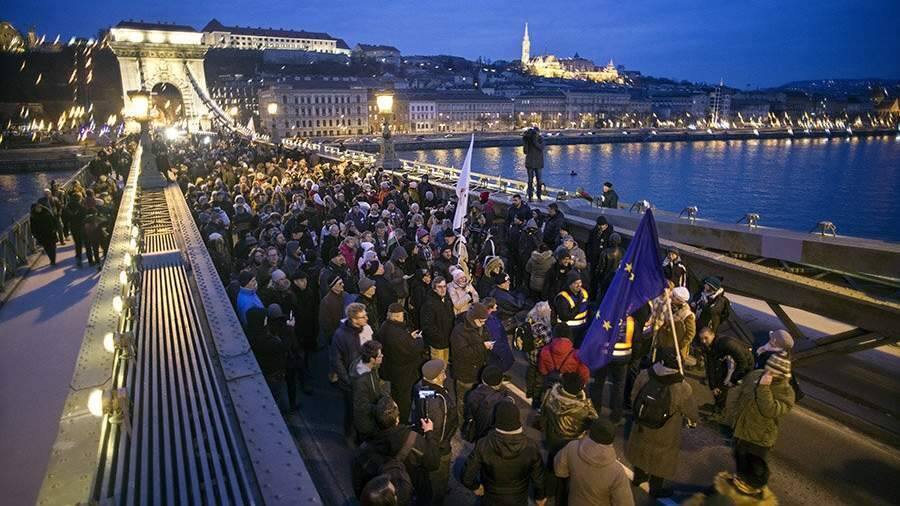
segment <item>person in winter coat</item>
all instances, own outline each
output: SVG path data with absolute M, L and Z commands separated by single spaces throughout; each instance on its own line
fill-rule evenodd
M 501 274 L 505 274 L 505 264 L 501 257 L 496 257 L 485 258 L 484 270 L 483 274 L 476 284 L 476 289 L 481 297 L 488 297 L 496 284 L 496 280 Z
M 649 480 L 651 497 L 671 497 L 671 490 L 663 488 L 664 480 L 671 479 L 675 476 L 680 458 L 682 424 L 686 418 L 692 427 L 698 419 L 697 405 L 690 385 L 678 371 L 676 358 L 673 351 L 659 351 L 657 361 L 652 367 L 641 372 L 635 382 L 632 394 L 632 405 L 637 407 L 637 401 L 643 388 L 650 382 L 661 382 L 669 389 L 671 404 L 667 412 L 669 416 L 662 427 L 657 429 L 642 425 L 639 418 L 631 433 L 626 446 L 626 457 L 634 467 L 634 476 L 633 485 L 637 486 Z
M 586 365 L 579 359 L 578 350 L 574 348 L 569 329 L 564 325 L 558 324 L 552 330 L 554 335 L 549 344 L 543 347 L 540 351 L 538 359 L 538 372 L 543 378 L 556 371 L 562 374 L 576 372 L 580 375 L 585 385 L 590 379 L 590 372 Z
M 428 346 L 431 358 L 440 358 L 446 362 L 449 361 L 450 347 L 450 337 L 454 327 L 455 317 L 451 300 L 447 293 L 447 281 L 438 275 L 432 279 L 431 290 L 428 294 L 421 311 L 420 320 L 420 329 L 422 330 L 426 346 Z
M 82 254 L 85 243 L 85 233 L 84 224 L 86 216 L 86 210 L 82 204 L 83 199 L 79 193 L 72 193 L 63 211 L 63 215 L 71 233 L 74 243 L 76 263 L 78 267 L 82 267 Z
M 36 203 L 31 206 L 30 225 L 32 235 L 38 244 L 43 248 L 49 259 L 51 267 L 56 265 L 56 243 L 59 224 L 59 220 L 53 215 L 52 211 L 42 204 Z
M 282 265 L 282 270 L 289 276 L 293 274 L 300 266 L 303 262 L 303 251 L 299 241 L 287 241 L 285 248 L 285 256 Z
M 409 313 L 410 317 L 409 321 L 411 326 L 416 329 L 421 329 L 421 311 L 429 297 L 431 290 L 430 286 L 433 279 L 429 270 L 425 269 L 416 269 L 409 282 L 409 296 L 406 302 L 406 307 Z
M 541 174 L 544 164 L 544 141 L 537 126 L 527 129 L 523 135 L 523 151 L 526 157 L 525 164 L 528 176 L 527 189 L 527 197 L 530 203 L 533 199 L 533 194 L 536 194 L 538 201 L 541 201 L 543 188 Z
M 333 335 L 344 317 L 345 303 L 345 293 L 343 280 L 339 275 L 333 274 L 330 278 L 326 278 L 325 283 L 326 295 L 321 299 L 318 315 L 319 341 L 318 346 L 328 346 L 332 341 Z
M 388 307 L 387 318 L 377 332 L 376 337 L 383 345 L 384 360 L 380 368 L 381 377 L 390 383 L 391 395 L 396 402 L 400 413 L 400 419 L 405 421 L 409 420 L 410 409 L 412 398 L 412 387 L 418 381 L 420 367 L 425 362 L 426 353 L 421 336 L 421 330 L 411 334 L 404 323 L 405 312 L 400 304 L 395 303 Z
M 444 385 L 447 381 L 446 362 L 440 359 L 431 359 L 422 366 L 422 380 L 413 387 L 413 409 L 412 420 L 418 420 L 427 419 L 432 423 L 436 441 L 439 447 L 440 461 L 438 468 L 429 473 L 432 496 L 431 504 L 442 505 L 447 492 L 450 468 L 451 448 L 451 441 L 459 426 L 459 420 L 454 400 Z
M 417 432 L 405 423 L 401 423 L 398 407 L 390 397 L 385 396 L 379 399 L 373 410 L 379 431 L 368 439 L 358 450 L 358 455 L 372 450 L 384 459 L 396 459 L 400 460 L 412 482 L 413 496 L 411 503 L 417 506 L 431 505 L 431 485 L 429 479 L 429 473 L 438 469 L 440 462 L 440 454 L 438 437 L 433 430 L 433 422 L 417 420 L 414 426 L 421 427 L 422 433 Z M 354 468 L 354 490 L 361 489 L 364 483 L 359 483 L 358 474 Z
M 548 217 L 543 226 L 542 241 L 552 248 L 558 245 L 560 241 L 560 231 L 565 223 L 565 215 L 559 210 L 558 206 L 555 202 L 548 205 Z
M 587 436 L 571 441 L 556 455 L 553 462 L 554 474 L 561 479 L 568 479 L 568 506 L 633 506 L 634 500 L 629 481 L 622 466 L 619 464 L 613 443 L 615 439 L 615 427 L 611 422 L 598 418 L 592 424 Z
M 605 216 L 601 215 L 596 218 L 595 227 L 590 230 L 586 246 L 586 258 L 591 267 L 592 278 L 591 293 L 596 293 L 596 269 L 602 252 L 608 245 L 609 237 L 614 231 L 614 227 L 609 224 Z
M 674 325 L 674 332 L 680 352 L 682 363 L 687 367 L 693 367 L 697 363 L 695 358 L 691 356 L 691 347 L 696 331 L 695 317 L 688 304 L 690 295 L 686 287 L 677 287 L 672 290 L 671 302 Z M 660 349 L 669 349 L 674 350 L 675 345 L 672 334 L 672 324 L 666 315 L 662 317 L 662 325 L 658 328 L 655 341 Z
M 694 309 L 697 316 L 696 320 L 697 328 L 708 327 L 717 333 L 720 325 L 726 321 L 730 317 L 731 309 L 730 302 L 725 295 L 720 279 L 715 277 L 708 277 L 703 280 L 703 289 L 691 303 L 692 308 Z
M 463 438 L 473 442 L 485 436 L 493 428 L 494 410 L 497 404 L 501 402 L 515 402 L 507 390 L 502 385 L 502 371 L 495 367 L 488 365 L 481 371 L 481 381 L 465 398 L 463 422 L 461 426 Z
M 789 381 L 791 374 L 791 364 L 787 353 L 778 353 L 770 356 L 766 363 L 765 369 L 756 369 L 746 375 L 738 388 L 735 406 L 729 408 L 734 414 L 735 461 L 739 466 L 749 453 L 765 459 L 777 440 L 780 421 L 792 408 L 795 402 L 795 393 Z
M 380 398 L 389 395 L 389 386 L 380 378 L 378 370 L 384 359 L 381 342 L 370 340 L 362 345 L 360 355 L 349 367 L 349 375 L 352 389 L 353 421 L 356 430 L 358 441 L 366 441 L 378 431 L 374 409 Z
M 562 248 L 554 251 L 555 264 L 548 272 L 544 287 L 544 290 L 541 298 L 549 301 L 568 286 L 566 279 L 571 271 L 579 275 L 581 274 L 574 268 L 574 260 L 568 250 Z
M 294 316 L 295 320 L 294 332 L 296 341 L 302 354 L 302 368 L 298 373 L 303 393 L 310 394 L 312 390 L 309 374 L 311 356 L 318 347 L 319 325 L 319 301 L 316 288 L 309 286 L 309 276 L 305 270 L 301 268 L 295 271 L 290 277 L 292 292 L 298 308 L 303 308 L 295 312 Z
M 553 266 L 555 260 L 552 253 L 546 243 L 541 243 L 536 251 L 532 251 L 530 257 L 526 263 L 525 268 L 526 272 L 530 274 L 529 283 L 529 288 L 532 294 L 537 296 L 543 293 L 546 280 L 547 274 Z
M 665 277 L 669 280 L 676 286 L 682 286 L 687 287 L 688 275 L 686 266 L 681 259 L 678 251 L 673 249 L 668 249 L 666 257 L 663 262 L 663 270 Z
M 598 278 L 597 291 L 594 295 L 595 300 L 600 301 L 608 289 L 619 266 L 624 255 L 624 250 L 621 246 L 621 236 L 617 233 L 612 233 L 609 238 L 609 245 L 601 252 L 596 269 L 596 277 Z
M 456 404 L 459 411 L 459 416 L 462 418 L 465 396 L 477 383 L 481 369 L 485 366 L 487 350 L 493 347 L 493 341 L 485 340 L 486 332 L 484 327 L 489 314 L 487 307 L 477 302 L 458 320 L 453 329 L 450 338 L 451 371 L 455 382 Z
M 452 282 L 448 284 L 448 292 L 452 301 L 455 315 L 459 315 L 468 311 L 472 304 L 479 302 L 480 297 L 478 293 L 472 285 L 467 274 L 461 269 L 454 268 L 452 274 Z
M 487 307 L 489 314 L 485 327 L 487 329 L 488 339 L 494 342 L 488 357 L 487 364 L 497 367 L 503 374 L 510 370 L 515 362 L 511 344 L 503 323 L 500 319 L 497 313 L 498 307 L 495 299 L 488 297 L 481 302 Z
M 346 318 L 338 327 L 331 342 L 330 353 L 332 373 L 337 376 L 337 386 L 342 393 L 344 402 L 344 437 L 350 442 L 353 432 L 353 416 L 352 385 L 350 375 L 350 365 L 360 356 L 363 344 L 372 338 L 372 332 L 367 323 L 368 317 L 364 305 L 359 303 L 351 303 L 347 307 L 345 312 Z
M 715 400 L 716 410 L 720 413 L 724 410 L 729 389 L 737 385 L 753 368 L 753 357 L 751 347 L 731 336 L 717 336 L 709 327 L 702 327 L 698 334 L 705 356 L 705 365 L 707 384 L 711 391 Z
M 735 473 L 723 471 L 715 476 L 711 489 L 704 493 L 697 493 L 684 502 L 682 506 L 701 506 L 717 504 L 732 504 L 738 506 L 776 506 L 780 503 L 767 485 L 769 477 L 769 470 L 765 460 L 754 455 L 750 455 L 738 466 Z
M 509 274 L 501 273 L 495 277 L 494 282 L 495 286 L 490 292 L 489 296 L 495 300 L 498 308 L 497 315 L 503 322 L 513 317 L 524 309 L 525 301 L 520 297 L 510 291 L 511 281 Z
M 617 193 L 613 188 L 612 182 L 604 182 L 602 189 L 602 199 L 600 207 L 606 208 L 617 209 L 619 204 L 619 197 Z
M 389 281 L 398 299 L 404 301 L 409 297 L 409 286 L 408 282 L 409 276 L 406 275 L 405 268 L 408 255 L 405 248 L 398 246 L 393 249 L 390 255 L 390 259 L 384 264 L 384 278 Z
M 574 267 L 579 271 L 585 275 L 589 273 L 586 252 L 581 248 L 578 245 L 574 238 L 570 235 L 567 235 L 562 238 L 560 247 L 564 247 L 568 251 L 572 258 Z
M 263 374 L 277 403 L 281 396 L 281 392 L 285 384 L 285 371 L 287 358 L 288 346 L 278 335 L 272 334 L 266 326 L 267 310 L 261 307 L 253 307 L 248 310 L 246 315 L 247 319 L 246 332 L 251 348 Z
M 526 436 L 521 425 L 519 410 L 514 403 L 502 402 L 496 406 L 494 417 L 494 429 L 478 441 L 464 464 L 461 480 L 462 484 L 483 498 L 481 504 L 503 506 L 520 506 L 528 503 L 529 488 L 533 485 L 535 503 L 539 506 L 544 506 L 546 499 L 543 488 L 544 476 L 544 463 L 537 444 Z
M 237 314 L 243 326 L 247 326 L 247 312 L 253 308 L 264 308 L 263 304 L 256 292 L 257 288 L 257 282 L 255 277 L 252 272 L 246 271 L 242 271 L 238 277 L 240 288 L 236 301 Z
M 548 453 L 548 471 L 546 475 L 545 484 L 548 494 L 554 496 L 557 504 L 566 504 L 566 487 L 553 472 L 553 464 L 555 456 L 568 442 L 579 438 L 582 434 L 598 416 L 584 390 L 584 381 L 578 373 L 570 372 L 562 375 L 562 381 L 551 386 L 544 394 L 540 413 L 544 436 L 544 443 Z
M 358 284 L 360 291 L 355 301 L 365 305 L 369 322 L 374 328 L 378 328 L 383 320 L 382 313 L 377 296 L 377 286 L 374 280 L 364 276 L 361 276 Z

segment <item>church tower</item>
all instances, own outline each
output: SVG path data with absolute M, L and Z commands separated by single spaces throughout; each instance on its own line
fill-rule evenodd
M 521 61 L 523 68 L 527 68 L 530 61 L 530 41 L 528 31 L 528 25 L 526 21 L 525 26 L 524 35 L 522 41 L 522 48 Z

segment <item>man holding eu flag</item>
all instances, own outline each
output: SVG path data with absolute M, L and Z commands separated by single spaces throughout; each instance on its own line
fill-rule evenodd
M 665 278 L 661 266 L 656 225 L 651 211 L 647 210 L 643 217 L 585 336 L 580 351 L 582 359 L 593 373 L 595 380 L 591 388 L 591 397 L 596 409 L 600 411 L 605 380 L 608 375 L 612 381 L 611 395 L 612 421 L 617 422 L 621 419 L 625 380 L 634 334 L 643 330 L 635 328 L 635 321 L 630 315 L 663 292 L 665 285 Z

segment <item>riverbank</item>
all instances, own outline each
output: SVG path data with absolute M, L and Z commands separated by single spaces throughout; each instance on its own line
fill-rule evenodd
M 583 132 L 579 134 L 559 133 L 552 132 L 544 137 L 545 145 L 565 145 L 625 143 L 684 142 L 699 142 L 715 140 L 804 139 L 831 138 L 856 138 L 890 136 L 900 135 L 896 128 L 861 128 L 846 130 L 813 130 L 769 129 L 755 130 L 749 129 L 708 131 L 681 129 L 675 130 L 641 129 L 626 129 L 593 133 Z M 419 140 L 410 136 L 394 136 L 394 142 L 396 151 L 415 151 L 422 150 L 467 148 L 470 141 L 470 134 L 453 134 L 451 138 L 441 137 L 429 137 Z M 521 146 L 521 136 L 519 132 L 510 133 L 476 132 L 475 147 L 500 147 Z M 374 153 L 379 151 L 381 144 L 374 142 L 365 143 L 342 143 L 345 148 Z M 336 140 L 331 144 L 341 144 Z

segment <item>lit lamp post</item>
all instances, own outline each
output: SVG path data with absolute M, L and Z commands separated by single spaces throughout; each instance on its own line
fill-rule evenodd
M 127 95 L 129 99 L 129 109 L 127 112 L 128 116 L 130 117 L 140 125 L 140 132 L 143 134 L 150 119 L 150 105 L 151 93 L 145 89 L 127 91 Z
M 392 113 L 393 105 L 393 95 L 389 92 L 376 95 L 376 102 L 379 114 L 382 118 L 382 143 L 379 163 L 385 169 L 399 169 L 401 165 L 396 155 L 389 125 L 389 120 Z
M 277 141 L 280 136 L 277 135 L 276 126 L 277 123 L 275 117 L 278 112 L 278 105 L 275 101 L 268 104 L 266 109 L 269 116 L 273 128 L 271 132 L 273 141 Z M 260 125 L 260 127 L 264 129 L 265 125 Z

